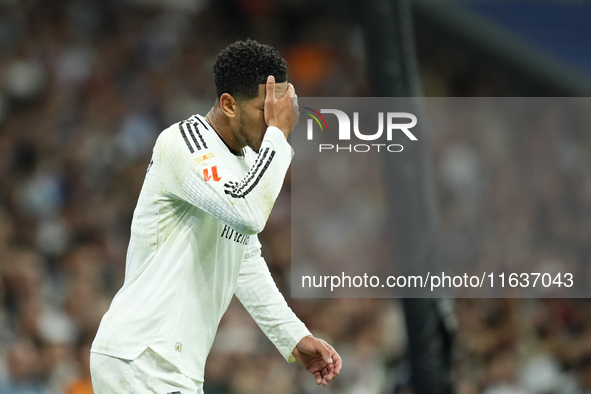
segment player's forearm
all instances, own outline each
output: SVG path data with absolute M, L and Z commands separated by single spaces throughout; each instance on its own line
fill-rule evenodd
M 270 127 L 267 131 L 256 161 L 247 175 L 241 181 L 224 183 L 224 192 L 237 220 L 233 223 L 227 223 L 238 231 L 247 234 L 255 234 L 260 232 L 264 227 L 283 184 L 284 179 L 291 160 L 291 148 L 282 133 L 279 129 Z
M 167 155 L 161 159 L 167 175 L 163 177 L 164 186 L 169 192 L 201 209 L 245 235 L 252 235 L 262 231 L 281 188 L 291 161 L 292 151 L 283 134 L 279 129 L 269 128 L 266 134 L 255 163 L 244 177 L 239 177 L 233 173 L 231 168 L 219 159 L 216 151 L 209 160 L 197 162 L 196 158 L 207 156 L 207 152 L 201 150 L 199 154 L 190 154 L 182 145 L 176 144 L 172 139 L 174 135 L 166 136 L 162 142 Z M 212 172 L 216 166 L 215 178 Z
M 250 249 L 250 254 L 243 262 L 235 293 L 238 298 L 265 334 L 274 344 L 283 356 L 290 362 L 295 361 L 291 355 L 292 350 L 303 337 L 311 335 L 309 331 L 287 304 L 272 278 L 264 260 L 260 255 L 260 249 L 256 249 L 257 241 L 253 240 L 254 247 Z
M 269 295 L 266 291 L 261 291 L 264 287 L 260 283 L 254 282 L 246 289 L 242 288 L 235 293 L 239 299 L 264 333 L 275 346 L 287 361 L 292 362 L 296 361 L 290 356 L 294 348 L 302 338 L 311 334 L 307 328 L 297 317 L 281 297 L 281 300 Z

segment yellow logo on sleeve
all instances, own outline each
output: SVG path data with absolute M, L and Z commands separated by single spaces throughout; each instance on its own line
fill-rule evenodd
M 212 152 L 210 152 L 206 154 L 195 159 L 196 164 L 197 163 L 200 163 L 206 160 L 214 157 L 214 153 Z

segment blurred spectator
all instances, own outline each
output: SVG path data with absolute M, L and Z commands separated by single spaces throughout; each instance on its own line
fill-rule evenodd
M 9 377 L 0 383 L 0 394 L 43 394 L 47 393 L 40 379 L 41 366 L 40 355 L 38 350 L 32 342 L 32 341 L 26 338 L 18 338 L 12 343 L 7 357 Z
M 65 392 L 67 394 L 93 394 L 90 370 L 90 361 L 89 356 L 93 337 L 85 337 L 80 340 L 76 347 L 76 358 L 80 366 L 80 376 L 69 385 Z

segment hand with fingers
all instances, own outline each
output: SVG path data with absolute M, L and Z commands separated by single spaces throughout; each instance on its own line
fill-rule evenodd
M 275 85 L 275 77 L 269 76 L 266 83 L 266 94 L 264 104 L 264 115 L 267 126 L 274 126 L 282 130 L 286 137 L 289 135 L 299 120 L 299 111 L 295 89 L 291 83 L 287 83 L 287 89 L 284 95 L 279 99 L 276 98 Z
M 317 385 L 321 384 L 325 386 L 339 374 L 342 368 L 342 360 L 333 347 L 323 340 L 312 336 L 307 336 L 300 341 L 292 353 L 297 362 L 304 368 L 315 376 Z

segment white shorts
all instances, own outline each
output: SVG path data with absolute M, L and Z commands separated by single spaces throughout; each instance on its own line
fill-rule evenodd
M 91 352 L 90 365 L 94 394 L 141 394 L 145 393 L 166 394 L 203 394 L 203 383 L 194 380 L 180 373 L 175 366 L 161 357 L 148 347 L 143 353 L 134 360 L 126 360 L 97 353 Z

